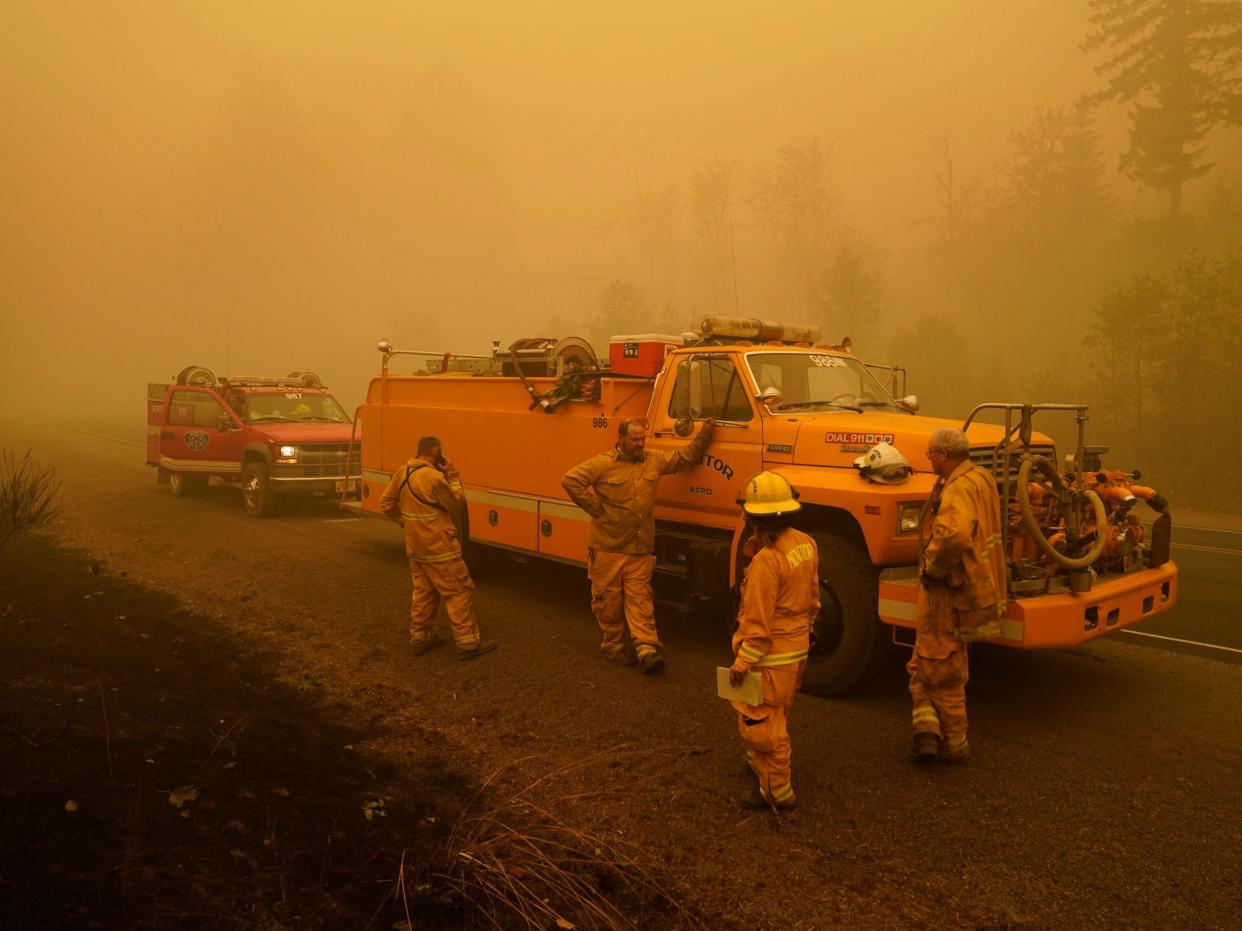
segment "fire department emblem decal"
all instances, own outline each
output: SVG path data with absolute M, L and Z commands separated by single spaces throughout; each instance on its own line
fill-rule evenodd
M 197 452 L 201 451 L 207 447 L 210 437 L 208 433 L 201 431 L 187 431 L 184 435 L 184 441 L 185 445 L 190 451 Z

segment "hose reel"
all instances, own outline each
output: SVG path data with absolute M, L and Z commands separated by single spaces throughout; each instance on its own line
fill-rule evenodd
M 1069 570 L 1083 570 L 1092 565 L 1102 553 L 1107 543 L 1107 515 L 1103 501 L 1094 490 L 1070 487 L 1051 462 L 1043 456 L 1027 454 L 1022 457 L 1017 479 L 1016 495 L 1025 527 L 1039 550 L 1050 559 Z M 1032 470 L 1036 470 L 1052 486 L 1052 494 L 1058 504 L 1065 523 L 1066 539 L 1072 542 L 1077 540 L 1081 530 L 1082 505 L 1087 504 L 1094 515 L 1095 537 L 1088 551 L 1080 556 L 1071 556 L 1056 549 L 1045 536 L 1030 501 L 1029 484 Z

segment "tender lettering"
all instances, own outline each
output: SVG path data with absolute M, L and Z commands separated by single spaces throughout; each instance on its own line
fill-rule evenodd
M 734 473 L 733 469 L 722 460 L 712 455 L 705 455 L 702 460 L 701 464 L 709 467 L 720 473 L 726 481 L 731 480 Z

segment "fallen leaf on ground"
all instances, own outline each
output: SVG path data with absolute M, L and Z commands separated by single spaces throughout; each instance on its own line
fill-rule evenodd
M 78 803 L 74 800 L 71 799 L 66 802 L 64 807 L 65 811 L 70 812 L 76 812 L 78 809 Z
M 284 787 L 277 787 L 272 789 L 272 793 L 280 797 L 287 798 L 291 795 L 288 789 Z
M 183 786 L 170 793 L 169 798 L 169 803 L 175 807 L 180 808 L 188 802 L 192 802 L 198 798 L 198 791 L 196 787 L 192 786 Z

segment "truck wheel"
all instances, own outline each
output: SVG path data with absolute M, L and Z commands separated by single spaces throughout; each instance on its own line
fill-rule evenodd
M 208 483 L 207 476 L 187 474 L 178 472 L 168 472 L 168 482 L 171 494 L 177 497 L 185 497 L 200 494 L 206 490 Z
M 878 574 L 865 551 L 839 537 L 825 534 L 813 534 L 819 551 L 821 609 L 814 623 L 811 646 L 801 688 L 810 694 L 822 696 L 834 695 L 862 686 L 883 667 L 891 646 L 891 632 L 878 616 Z
M 242 491 L 243 505 L 246 512 L 255 517 L 267 517 L 275 512 L 276 496 L 271 486 L 266 463 L 259 461 L 252 461 L 245 466 L 242 475 Z

